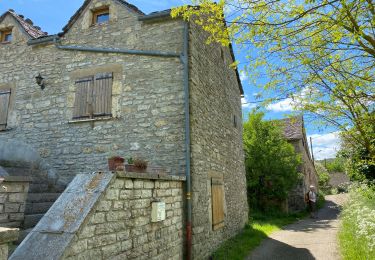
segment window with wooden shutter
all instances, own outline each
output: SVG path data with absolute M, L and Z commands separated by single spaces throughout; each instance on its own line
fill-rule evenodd
M 95 77 L 93 93 L 93 115 L 96 116 L 111 116 L 112 100 L 112 87 L 113 77 L 112 73 L 100 73 L 102 74 L 97 74 Z
M 211 181 L 211 189 L 212 211 L 212 229 L 215 230 L 219 229 L 223 227 L 224 227 L 224 185 L 222 179 L 218 179 L 214 178 Z
M 7 123 L 8 113 L 10 101 L 11 89 L 6 89 L 4 90 L 0 90 L 0 130 L 2 130 L 6 129 Z
M 73 119 L 78 119 L 100 117 L 112 116 L 111 112 L 112 106 L 112 89 L 113 77 L 112 73 L 101 73 L 94 76 L 91 76 L 77 80 L 75 83 L 76 87 L 75 102 L 74 104 Z

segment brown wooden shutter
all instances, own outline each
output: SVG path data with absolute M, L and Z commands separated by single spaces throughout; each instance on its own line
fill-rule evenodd
M 6 89 L 4 90 L 0 90 L 0 130 L 2 130 L 6 129 L 7 124 L 8 112 L 10 101 L 11 89 Z
M 223 182 L 221 179 L 217 179 L 213 178 L 211 182 L 212 207 L 212 226 L 213 230 L 216 230 L 220 228 L 224 227 L 224 187 Z
M 73 119 L 86 118 L 87 118 L 91 117 L 92 113 L 92 103 L 93 77 L 88 77 L 77 80 L 75 83 L 76 89 L 74 108 L 73 115 Z
M 93 115 L 96 116 L 111 116 L 112 102 L 112 94 L 113 74 L 111 73 L 100 73 L 95 76 L 95 80 L 93 90 Z

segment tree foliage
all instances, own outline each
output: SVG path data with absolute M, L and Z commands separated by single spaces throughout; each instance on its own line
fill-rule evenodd
M 263 88 L 264 106 L 274 101 L 286 99 L 298 110 L 308 112 L 311 117 L 321 120 L 343 131 L 351 142 L 362 147 L 374 162 L 375 154 L 374 135 L 375 115 L 374 111 L 375 101 L 375 35 L 375 8 L 372 0 L 306 0 L 302 1 L 290 0 L 221 0 L 216 3 L 210 0 L 198 0 L 193 2 L 201 7 L 187 6 L 173 9 L 172 16 L 181 16 L 186 20 L 192 19 L 208 32 L 208 42 L 215 41 L 227 46 L 232 40 L 246 53 L 247 63 L 244 67 L 249 76 L 254 79 L 254 83 Z
M 358 181 L 363 181 L 367 180 L 374 181 L 375 179 L 375 160 L 364 147 L 359 144 L 357 144 L 344 135 L 341 149 L 340 154 L 343 158 L 346 158 L 345 168 L 347 173 L 351 180 Z M 375 144 L 375 139 L 372 139 L 373 145 Z
M 316 162 L 315 163 L 315 168 L 317 172 L 319 184 L 319 188 L 320 186 L 322 188 L 327 186 L 329 182 L 330 178 L 330 176 L 327 169 L 326 169 L 322 163 Z
M 294 187 L 298 180 L 297 168 L 301 161 L 300 156 L 295 153 L 293 146 L 286 141 L 282 134 L 280 126 L 274 122 L 262 120 L 264 114 L 255 112 L 249 115 L 248 121 L 244 123 L 244 131 L 243 136 L 244 142 L 247 183 L 249 202 L 252 208 L 261 206 L 267 201 L 284 200 L 287 196 L 289 191 Z M 260 202 L 262 205 L 258 205 Z
M 341 157 L 337 157 L 335 158 L 326 160 L 325 162 L 325 166 L 326 170 L 330 173 L 339 172 L 345 172 L 345 159 Z

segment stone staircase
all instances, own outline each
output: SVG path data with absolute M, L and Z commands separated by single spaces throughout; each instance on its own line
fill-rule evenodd
M 20 228 L 21 229 L 18 241 L 17 240 L 18 245 L 36 225 L 57 199 L 63 191 L 65 189 L 62 187 L 58 187 L 52 184 L 51 183 L 43 170 L 37 169 L 28 165 L 17 165 L 15 168 L 14 164 L 12 167 L 4 167 L 10 175 L 15 176 L 30 176 L 32 180 L 30 184 L 26 202 L 25 210 L 24 221 Z
M 34 192 L 31 190 L 33 192 L 29 192 L 26 203 L 25 213 L 23 226 L 17 243 L 21 243 L 22 241 L 28 234 L 37 224 L 39 221 L 49 209 L 61 194 L 61 193 L 38 192 Z
M 48 210 L 60 195 L 62 193 L 29 193 L 28 196 L 26 203 L 25 216 L 23 227 L 26 229 L 34 227 L 43 216 Z

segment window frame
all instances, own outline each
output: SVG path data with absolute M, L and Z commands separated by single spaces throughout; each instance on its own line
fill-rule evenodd
M 6 44 L 12 42 L 13 38 L 13 32 L 12 28 L 8 28 L 8 29 L 1 30 L 0 33 L 0 41 L 2 44 Z M 10 34 L 11 38 L 10 40 L 6 40 L 7 36 L 9 36 Z
M 4 131 L 7 130 L 8 126 L 9 111 L 11 106 L 12 90 L 11 88 L 0 88 L 0 99 L 1 99 L 3 95 L 7 95 L 8 97 L 6 109 L 5 116 L 4 115 L 5 123 L 3 124 L 2 125 L 0 120 L 0 131 Z M 0 117 L 1 119 L 1 114 Z M 1 103 L 0 105 L 1 107 Z
M 108 24 L 110 20 L 110 11 L 109 6 L 105 6 L 107 7 L 99 8 L 101 9 L 92 10 L 92 26 L 104 24 Z M 99 22 L 97 21 L 98 17 L 106 14 L 108 14 L 108 20 L 107 20 L 103 22 Z
M 112 109 L 113 92 L 114 76 L 114 72 L 103 72 L 101 73 L 97 73 L 76 79 L 75 82 L 75 97 L 73 107 L 73 111 L 72 120 L 75 121 L 96 120 L 113 118 Z M 95 101 L 98 101 L 97 96 L 99 83 L 100 89 L 105 91 L 105 93 L 108 97 L 104 96 L 104 101 L 106 97 L 108 99 L 105 107 L 103 103 L 101 105 L 105 112 L 101 111 L 99 113 L 95 113 L 95 108 L 97 104 Z M 106 79 L 111 79 L 110 86 L 106 86 L 111 89 L 109 90 L 104 87 L 100 81 Z M 87 93 L 81 93 L 82 86 L 76 84 L 87 83 L 88 85 L 83 87 L 88 88 L 86 89 Z M 77 115 L 76 112 L 82 110 L 82 105 L 84 105 L 84 110 L 90 114 L 85 115 L 81 114 Z M 78 98 L 82 98 L 82 94 L 86 94 L 86 101 L 81 104 Z M 109 110 L 108 112 L 107 114 L 105 110 Z M 101 97 L 101 95 L 98 96 Z

